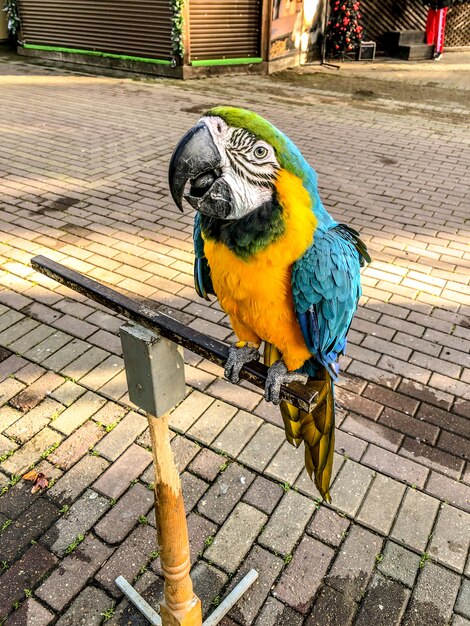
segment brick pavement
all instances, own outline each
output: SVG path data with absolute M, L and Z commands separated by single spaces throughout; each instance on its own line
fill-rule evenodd
M 278 412 L 252 386 L 234 387 L 220 379 L 221 369 L 188 352 L 186 356 L 188 395 L 172 415 L 173 449 L 182 475 L 192 547 L 193 577 L 207 613 L 251 566 L 258 568 L 261 579 L 223 622 L 224 626 L 393 624 L 469 626 L 470 481 L 469 456 L 470 383 L 469 198 L 470 137 L 461 117 L 452 117 L 444 106 L 429 109 L 343 101 L 338 96 L 265 78 L 237 78 L 179 83 L 91 77 L 16 63 L 0 63 L 2 114 L 0 166 L 0 558 L 0 619 L 8 626 L 60 624 L 144 624 L 112 582 L 122 572 L 153 603 L 162 588 L 151 504 L 150 443 L 145 421 L 128 400 L 117 330 L 121 321 L 96 304 L 31 270 L 29 259 L 41 253 L 143 299 L 150 299 L 187 324 L 222 339 L 231 339 L 230 326 L 217 304 L 200 300 L 192 289 L 191 213 L 178 214 L 167 194 L 166 163 L 177 138 L 206 107 L 224 100 L 252 107 L 286 130 L 317 169 L 323 200 L 334 216 L 360 229 L 375 261 L 363 272 L 364 295 L 350 335 L 350 346 L 337 392 L 339 406 L 332 507 L 319 504 L 317 492 L 304 473 L 302 453 L 285 444 Z M 49 477 L 49 489 L 35 496 L 21 476 L 32 466 Z

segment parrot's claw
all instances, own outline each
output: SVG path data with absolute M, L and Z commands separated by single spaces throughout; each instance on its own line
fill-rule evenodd
M 258 349 L 249 345 L 239 347 L 235 344 L 230 347 L 229 352 L 229 356 L 225 365 L 224 375 L 231 383 L 239 383 L 239 374 L 243 366 L 250 361 L 259 360 L 260 354 Z
M 306 383 L 308 379 L 308 375 L 297 372 L 289 372 L 286 366 L 282 360 L 277 361 L 269 368 L 265 388 L 265 392 L 264 396 L 266 401 L 271 402 L 277 406 L 280 402 L 280 395 L 281 385 L 296 382 Z

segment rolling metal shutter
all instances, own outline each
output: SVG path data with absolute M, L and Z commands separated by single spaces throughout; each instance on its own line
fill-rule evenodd
M 22 24 L 22 34 L 24 43 L 32 45 L 40 45 L 105 52 L 126 55 L 171 60 L 171 14 L 169 0 L 82 0 L 19 0 L 19 8 Z
M 190 0 L 190 32 L 191 60 L 199 60 L 260 57 L 261 0 Z

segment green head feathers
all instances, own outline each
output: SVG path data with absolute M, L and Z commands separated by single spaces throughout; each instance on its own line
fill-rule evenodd
M 246 109 L 227 106 L 219 106 L 211 109 L 205 114 L 209 116 L 217 116 L 223 119 L 230 127 L 243 128 L 250 132 L 258 138 L 268 143 L 274 148 L 278 162 L 282 168 L 299 177 L 302 181 L 303 185 L 312 197 L 312 205 L 318 218 L 324 217 L 328 220 L 329 216 L 325 211 L 318 193 L 316 173 L 304 158 L 297 147 L 288 137 L 272 124 L 261 116 Z

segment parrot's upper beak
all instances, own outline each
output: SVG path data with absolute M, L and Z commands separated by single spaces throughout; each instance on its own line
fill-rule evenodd
M 179 142 L 174 151 L 169 164 L 169 186 L 174 201 L 180 210 L 183 211 L 182 201 L 183 197 L 197 210 L 207 215 L 220 218 L 227 218 L 232 210 L 232 195 L 229 185 L 222 177 L 221 166 L 221 155 L 212 137 L 210 130 L 204 122 L 200 122 L 186 133 Z M 190 183 L 189 192 L 185 194 L 185 188 L 188 182 Z

